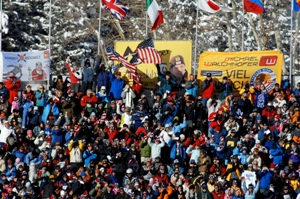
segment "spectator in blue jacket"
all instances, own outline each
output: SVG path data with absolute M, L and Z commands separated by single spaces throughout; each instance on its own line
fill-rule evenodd
M 161 94 L 162 95 L 167 94 L 171 92 L 174 85 L 175 87 L 176 83 L 175 81 L 171 79 L 171 74 L 168 70 L 165 75 L 165 78 L 161 78 L 159 83 L 158 84 L 159 86 L 157 92 Z
M 84 66 L 82 70 L 83 75 L 82 86 L 82 93 L 84 93 L 85 94 L 88 89 L 92 89 L 92 86 L 94 78 L 94 74 L 93 69 L 90 64 L 90 60 L 88 59 L 86 59 L 84 63 Z
M 42 162 L 42 158 L 41 154 L 38 154 L 37 151 L 33 150 L 35 151 L 33 151 L 29 153 L 25 156 L 25 162 L 27 165 L 31 165 L 34 164 L 35 166 L 39 166 Z
M 87 168 L 92 160 L 95 160 L 97 158 L 97 154 L 93 151 L 93 146 L 90 142 L 87 146 L 87 148 L 84 152 L 83 155 L 84 163 L 84 167 L 86 167 Z
M 186 158 L 186 151 L 184 146 L 181 142 L 179 138 L 180 137 L 176 137 L 176 139 L 177 139 L 175 144 L 173 144 L 173 146 L 171 148 L 170 154 L 170 158 L 174 161 L 175 159 L 179 160 L 179 161 L 181 164 L 181 166 Z
M 12 178 L 17 176 L 17 174 L 15 166 L 13 164 L 11 159 L 8 159 L 7 162 L 6 173 L 6 177 L 11 179 L 12 181 Z
M 148 113 L 146 109 L 144 108 L 144 104 L 143 102 L 139 102 L 138 106 L 135 110 L 133 115 L 133 119 L 135 123 L 134 124 L 136 129 L 140 126 L 141 126 L 144 119 L 148 119 Z
M 97 77 L 97 84 L 99 89 L 99 91 L 102 86 L 103 86 L 107 88 L 109 87 L 109 73 L 106 69 L 105 71 L 105 65 L 103 64 L 96 64 L 95 69 L 95 70 Z
M 64 136 L 61 130 L 58 125 L 56 125 L 52 128 L 51 133 L 51 145 L 54 146 L 57 144 L 55 143 L 65 143 L 63 142 L 64 140 Z
M 28 114 L 33 108 L 33 103 L 31 102 L 29 97 L 27 95 L 26 100 L 23 106 L 22 122 L 22 127 L 24 127 L 29 124 Z
M 40 85 L 38 89 L 35 93 L 36 102 L 35 100 L 36 105 L 38 108 L 40 114 L 44 113 L 43 112 L 44 106 L 46 105 L 46 101 L 48 98 L 48 92 L 46 92 L 46 90 L 43 85 Z
M 257 108 L 261 109 L 261 110 L 265 108 L 268 102 L 268 95 L 265 89 L 264 85 L 259 85 L 261 86 L 257 89 L 259 89 L 256 93 L 256 98 L 254 102 L 254 104 Z
M 4 86 L 3 82 L 0 82 L 0 96 L 2 96 L 4 100 L 7 100 L 8 96 L 8 91 L 6 87 Z
M 259 190 L 261 194 L 263 194 L 269 189 L 269 185 L 270 185 L 272 181 L 273 175 L 271 171 L 269 171 L 269 167 L 268 169 L 267 165 L 263 165 L 262 170 L 259 171 L 258 174 L 260 177 L 260 184 L 259 186 L 260 190 Z
M 49 118 L 48 119 L 49 115 L 54 117 L 54 121 L 56 120 L 59 114 L 60 113 L 59 108 L 56 104 L 57 103 L 53 103 L 52 97 L 51 99 L 49 99 L 43 111 L 42 118 L 42 122 L 46 123 L 46 122 Z
M 253 184 L 249 184 L 247 189 L 245 181 L 244 179 L 242 182 L 242 189 L 245 195 L 244 198 L 247 199 L 256 199 L 256 193 L 258 192 L 260 184 L 259 180 L 254 188 Z
M 110 76 L 111 85 L 110 92 L 109 94 L 112 99 L 121 99 L 121 94 L 125 85 L 125 83 L 123 79 L 121 79 L 121 72 L 118 71 L 117 73 L 116 71 L 116 75 L 115 75 L 111 73 L 110 72 L 109 78 Z
M 274 166 L 275 165 L 283 166 L 283 160 L 285 155 L 283 147 L 284 143 L 284 139 L 280 138 L 277 143 L 273 145 L 273 146 L 270 150 L 270 154 L 273 159 Z
M 295 89 L 292 91 L 294 92 L 296 97 L 298 100 L 299 102 L 300 96 L 300 82 L 298 82 Z M 1 87 L 0 90 L 1 92 Z
M 173 124 L 172 130 L 177 138 L 178 136 L 179 138 L 182 129 L 186 128 L 187 125 L 186 118 L 184 115 L 183 122 L 181 123 L 179 123 L 179 120 L 177 116 L 173 119 L 174 126 Z

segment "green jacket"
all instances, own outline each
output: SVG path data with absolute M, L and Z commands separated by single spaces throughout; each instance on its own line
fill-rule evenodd
M 212 195 L 211 194 L 208 190 L 205 192 L 204 192 L 201 190 L 200 190 L 197 195 L 198 197 L 198 199 L 213 199 Z
M 145 142 L 145 144 L 142 140 L 139 145 L 140 149 L 141 147 L 140 155 L 141 153 L 141 157 L 151 157 L 151 148 L 149 144 L 147 143 L 149 142 Z

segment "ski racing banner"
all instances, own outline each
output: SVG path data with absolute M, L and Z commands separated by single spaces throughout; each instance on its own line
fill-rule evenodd
M 207 74 L 211 73 L 213 79 L 218 82 L 222 82 L 223 77 L 227 76 L 230 82 L 232 82 L 235 92 L 241 89 L 245 83 L 255 86 L 259 84 L 264 84 L 266 89 L 268 92 L 274 87 L 275 83 L 281 83 L 282 67 L 283 61 L 283 54 L 278 50 L 274 51 L 262 51 L 240 52 L 205 52 L 200 55 L 198 71 L 198 80 L 202 81 L 205 80 Z
M 160 75 L 164 76 L 167 71 L 171 72 L 172 79 L 179 82 L 183 79 L 187 78 L 188 75 L 191 74 L 192 52 L 192 41 L 159 41 L 155 40 L 154 43 L 155 48 L 161 56 L 162 60 L 162 63 L 158 65 L 152 64 L 141 64 L 137 66 L 137 73 L 141 75 L 142 77 L 143 88 L 150 89 L 154 89 L 158 81 Z M 114 50 L 130 60 L 132 55 L 141 41 L 116 41 L 114 44 Z M 122 67 L 118 70 L 122 73 L 122 77 L 125 81 L 130 82 L 131 77 L 127 71 L 126 67 Z
M 6 82 L 10 73 L 14 73 L 16 78 L 21 80 L 21 82 L 26 82 L 32 84 L 43 83 L 43 81 L 48 81 L 50 77 L 50 52 L 47 50 L 43 51 L 23 52 L 0 52 L 0 70 L 3 71 L 0 77 L 0 81 Z

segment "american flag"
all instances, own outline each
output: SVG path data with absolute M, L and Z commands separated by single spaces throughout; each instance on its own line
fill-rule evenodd
M 103 5 L 105 9 L 109 10 L 113 16 L 120 20 L 122 20 L 126 17 L 127 13 L 129 10 L 129 8 L 123 4 L 118 0 L 102 0 L 102 5 Z
M 160 55 L 159 54 L 155 49 L 154 46 L 154 42 L 152 38 L 148 38 L 150 39 L 147 39 L 142 42 L 137 46 L 137 50 L 136 51 L 139 59 L 144 63 L 148 63 L 161 64 L 162 60 Z
M 115 51 L 114 50 L 114 49 L 110 47 L 105 45 L 105 51 L 107 56 L 109 60 L 116 61 L 118 61 L 122 63 L 127 69 L 130 73 L 136 73 L 137 69 L 136 64 L 131 64 L 133 63 L 128 62 L 126 58 L 122 56 L 118 53 Z

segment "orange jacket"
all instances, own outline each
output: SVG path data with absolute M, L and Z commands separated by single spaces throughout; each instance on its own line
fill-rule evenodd
M 169 197 L 173 192 L 173 188 L 170 186 L 168 186 L 165 191 L 160 191 L 160 195 L 156 198 L 160 199 L 169 199 Z

